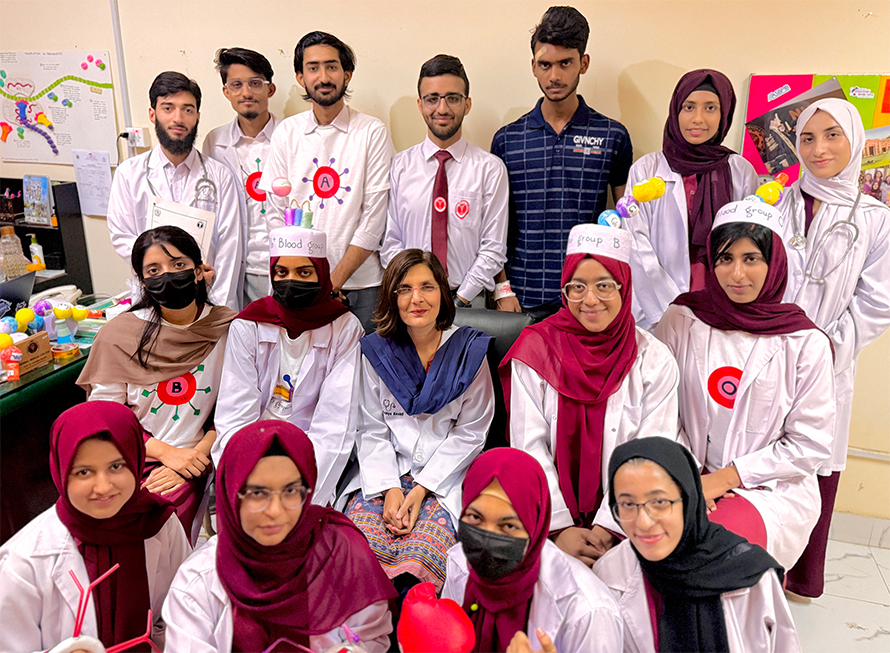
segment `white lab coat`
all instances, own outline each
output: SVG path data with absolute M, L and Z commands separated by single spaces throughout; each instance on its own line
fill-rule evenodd
M 603 496 L 608 496 L 608 465 L 612 452 L 618 445 L 639 437 L 659 436 L 677 440 L 679 431 L 677 393 L 679 374 L 675 360 L 668 349 L 652 335 L 638 327 L 636 334 L 639 355 L 618 390 L 608 398 L 604 423 L 601 473 Z M 573 526 L 573 519 L 561 492 L 555 461 L 557 434 L 559 394 L 537 372 L 517 359 L 511 362 L 510 439 L 511 446 L 525 451 L 535 457 L 542 466 L 548 479 L 552 503 L 551 530 Z M 593 522 L 615 532 L 620 530 L 604 500 Z
M 52 506 L 35 518 L 0 548 L 0 613 L 2 620 L 0 631 L 0 651 L 14 653 L 45 651 L 72 636 L 80 594 L 68 571 L 73 570 L 85 590 L 90 582 L 85 565 L 74 538 L 57 516 L 56 507 Z M 184 530 L 175 515 L 171 515 L 157 535 L 145 541 L 146 565 L 153 622 L 152 637 L 154 642 L 163 648 L 165 627 L 161 617 L 161 607 L 177 570 L 191 552 Z M 98 633 L 94 601 L 91 596 L 81 634 L 97 637 Z
M 358 441 L 359 476 L 347 485 L 344 496 L 361 487 L 365 498 L 373 498 L 394 487 L 400 487 L 400 476 L 410 472 L 415 482 L 428 489 L 449 513 L 456 525 L 461 511 L 461 485 L 468 466 L 482 450 L 494 413 L 494 394 L 488 362 L 483 360 L 472 382 L 465 392 L 434 414 L 408 415 L 385 385 L 367 358 L 362 356 L 361 362 L 362 372 Z M 458 328 L 453 326 L 442 333 L 440 349 Z
M 634 184 L 659 175 L 666 183 L 666 192 L 661 198 L 640 204 L 640 213 L 635 217 L 622 219 L 622 227 L 631 233 L 634 239 L 634 248 L 631 254 L 630 264 L 634 279 L 633 314 L 638 326 L 651 332 L 670 303 L 680 294 L 689 291 L 690 269 L 688 209 L 682 176 L 671 168 L 662 152 L 652 152 L 638 159 L 630 169 L 626 194 L 630 195 Z M 752 165 L 740 156 L 731 154 L 729 161 L 733 184 L 732 201 L 739 200 L 755 191 L 757 187 L 757 177 Z
M 134 243 L 140 234 L 147 230 L 149 206 L 153 195 L 147 182 L 149 176 L 153 186 L 162 198 L 188 205 L 194 200 L 196 183 L 202 178 L 203 172 L 197 150 L 193 149 L 183 164 L 188 170 L 179 197 L 175 197 L 163 167 L 169 162 L 158 145 L 150 151 L 130 158 L 122 162 L 115 172 L 108 204 L 107 219 L 111 242 L 117 252 L 129 267 Z M 235 310 L 240 310 L 245 245 L 242 227 L 244 223 L 235 177 L 224 164 L 211 158 L 203 157 L 208 179 L 217 187 L 217 210 L 211 241 L 204 262 L 214 267 L 216 273 L 210 295 L 215 303 L 224 304 Z M 149 171 L 146 175 L 146 159 Z
M 752 587 L 724 593 L 721 597 L 730 653 L 796 653 L 801 651 L 793 620 L 777 575 L 774 570 L 770 570 Z M 655 653 L 652 625 L 641 567 L 628 539 L 609 551 L 593 565 L 593 571 L 606 585 L 618 603 L 624 625 L 624 653 Z
M 173 653 L 226 653 L 232 650 L 233 632 L 233 618 L 231 601 L 217 573 L 216 564 L 217 537 L 213 537 L 182 565 L 173 582 L 163 608 L 163 616 L 167 626 L 167 650 Z M 369 653 L 382 653 L 388 650 L 392 621 L 387 601 L 378 601 L 352 615 L 344 622 L 361 640 L 361 646 Z M 345 634 L 341 627 L 322 635 L 310 636 L 309 645 L 312 650 L 320 652 L 345 641 Z M 348 591 L 348 588 L 331 587 L 331 592 Z
M 835 417 L 834 388 L 829 341 L 821 331 L 810 329 L 786 335 L 758 337 L 743 370 L 726 435 L 721 468 L 734 463 L 745 489 L 732 490 L 751 502 L 763 518 L 767 534 L 767 550 L 785 569 L 790 569 L 801 555 L 820 514 L 821 502 L 815 471 L 829 459 Z M 657 327 L 656 334 L 674 352 L 681 371 L 680 399 L 681 426 L 696 458 L 705 463 L 710 429 L 708 380 L 716 365 L 709 362 L 709 341 L 714 329 L 696 318 L 689 308 L 672 304 Z
M 830 338 L 834 346 L 837 413 L 831 459 L 819 469 L 820 476 L 845 469 L 849 433 L 856 363 L 859 353 L 878 338 L 890 325 L 890 209 L 870 204 L 859 206 L 853 219 L 859 230 L 859 238 L 848 252 L 844 228 L 835 231 L 835 235 L 826 238 L 833 225 L 849 218 L 850 208 L 823 203 L 810 226 L 805 249 L 799 250 L 787 245 L 789 276 L 784 301 L 797 303 Z M 779 207 L 786 219 L 786 230 L 802 231 L 805 224 L 804 202 L 796 182 L 790 191 L 786 192 Z M 807 278 L 805 273 L 812 263 L 816 249 L 823 241 L 822 261 L 816 261 L 815 277 L 823 277 L 839 259 L 843 261 L 822 283 Z
M 622 649 L 623 625 L 618 606 L 603 583 L 584 564 L 561 551 L 554 543 L 547 539 L 541 553 L 540 569 L 529 611 L 526 633 L 535 650 L 542 648 L 536 634 L 537 627 L 543 629 L 560 652 L 614 653 Z M 460 542 L 448 551 L 446 580 L 441 593 L 442 598 L 449 598 L 462 605 L 469 575 L 468 564 Z M 505 646 L 510 642 L 500 642 Z
M 289 422 L 304 430 L 313 442 L 319 477 L 311 501 L 319 506 L 333 503 L 336 485 L 353 450 L 358 409 L 359 381 L 358 374 L 360 354 L 359 339 L 365 334 L 361 324 L 352 313 L 346 313 L 327 325 L 305 332 L 300 336 L 309 340 L 308 350 L 295 377 L 292 397 L 293 409 Z M 235 319 L 230 327 L 215 418 L 218 435 L 212 450 L 213 461 L 217 467 L 226 444 L 238 430 L 259 420 L 268 405 L 280 373 L 281 348 L 280 339 L 283 328 L 275 325 Z

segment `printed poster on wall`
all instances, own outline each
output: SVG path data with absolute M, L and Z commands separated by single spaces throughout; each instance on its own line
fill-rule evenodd
M 0 155 L 3 161 L 16 162 L 50 163 L 72 165 L 74 149 L 117 152 L 117 139 L 111 70 L 108 51 L 68 51 L 64 52 L 0 52 Z
M 793 183 L 799 176 L 799 160 L 795 149 L 797 118 L 813 101 L 828 97 L 835 97 L 848 100 L 856 107 L 862 119 L 866 134 L 860 179 L 863 192 L 890 206 L 890 111 L 890 75 L 752 75 L 750 82 L 742 155 L 752 164 L 759 175 L 773 175 L 785 171 Z

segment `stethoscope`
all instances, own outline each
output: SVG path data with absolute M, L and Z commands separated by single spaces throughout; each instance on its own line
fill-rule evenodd
M 208 177 L 206 165 L 203 156 L 196 150 L 200 162 L 202 167 L 202 177 L 196 182 L 195 191 L 195 196 L 190 206 L 214 212 L 216 211 L 218 194 L 215 182 Z M 145 167 L 146 179 L 150 191 L 156 196 L 160 197 L 160 195 L 153 186 L 150 180 L 149 173 L 149 155 L 146 159 Z M 205 208 L 209 206 L 213 208 Z
M 838 221 L 832 224 L 819 241 L 814 249 L 812 257 L 806 271 L 806 277 L 817 283 L 823 283 L 842 264 L 846 254 L 849 254 L 860 235 L 860 230 L 854 222 L 855 214 L 862 194 L 860 189 L 846 220 Z M 838 262 L 820 277 L 815 276 L 816 263 L 820 259 L 826 243 L 831 237 L 833 233 L 842 229 L 847 238 L 847 244 L 844 256 L 839 257 Z M 789 241 L 790 246 L 798 250 L 805 249 L 808 241 L 799 224 L 796 211 L 796 195 L 792 193 L 792 203 L 791 210 L 793 234 Z

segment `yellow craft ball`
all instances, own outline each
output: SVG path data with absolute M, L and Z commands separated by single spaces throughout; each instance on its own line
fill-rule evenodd
M 657 199 L 661 198 L 664 194 L 666 190 L 666 185 L 663 179 L 659 177 L 653 177 L 648 181 L 653 185 L 654 191 L 654 195 L 653 199 Z
M 649 180 L 634 184 L 632 191 L 633 196 L 638 202 L 645 203 L 650 201 L 655 198 L 655 189 Z
M 87 318 L 88 314 L 88 309 L 82 306 L 78 305 L 73 307 L 71 317 L 77 321 L 81 321 Z
M 64 303 L 65 304 L 60 304 L 54 307 L 53 311 L 56 318 L 59 319 L 66 319 L 72 316 L 72 312 L 73 308 L 70 304 Z
M 36 316 L 35 312 L 30 308 L 23 308 L 18 310 L 15 314 L 15 318 L 17 322 L 22 323 L 26 323 L 30 322 L 34 320 Z
M 757 189 L 756 194 L 764 200 L 767 204 L 774 205 L 779 201 L 782 191 L 782 186 L 774 181 L 762 185 Z
M 15 343 L 12 338 L 9 334 L 4 333 L 0 333 L 0 350 L 6 349 L 7 347 L 11 346 Z

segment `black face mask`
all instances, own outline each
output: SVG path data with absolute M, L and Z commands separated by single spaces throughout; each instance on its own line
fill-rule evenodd
M 458 526 L 458 539 L 462 545 L 463 551 L 471 567 L 481 577 L 494 580 L 501 579 L 517 568 L 524 558 L 529 538 L 516 538 L 506 535 L 499 535 L 471 525 L 461 521 Z
M 144 286 L 151 297 L 164 308 L 173 309 L 182 309 L 190 305 L 197 297 L 198 287 L 196 281 L 196 273 L 195 268 L 178 272 L 169 272 L 153 277 L 143 279 Z
M 317 282 L 308 282 L 289 279 L 272 281 L 273 289 L 273 297 L 288 310 L 297 311 L 304 309 L 312 303 L 318 295 L 321 290 L 321 285 Z

